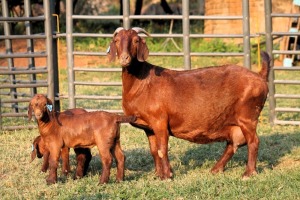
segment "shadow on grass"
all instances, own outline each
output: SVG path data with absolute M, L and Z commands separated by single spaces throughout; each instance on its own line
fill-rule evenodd
M 259 136 L 260 141 L 258 157 L 258 171 L 260 172 L 267 168 L 267 169 L 271 169 L 280 163 L 280 159 L 291 152 L 291 150 L 295 148 L 300 146 L 300 140 L 299 133 L 294 133 L 293 132 L 286 134 L 276 134 L 268 136 Z M 182 164 L 185 165 L 187 170 L 192 170 L 198 167 L 202 166 L 207 162 L 213 162 L 213 164 L 209 167 L 213 167 L 215 163 L 219 160 L 225 149 L 226 145 L 225 143 L 214 143 L 210 144 L 204 145 L 199 145 L 198 147 L 190 149 L 183 155 L 179 158 L 182 160 Z M 247 146 L 245 146 L 238 149 L 238 150 L 231 160 L 226 164 L 225 170 L 229 168 L 233 168 L 240 165 L 246 167 L 248 153 L 247 150 Z M 193 160 L 193 162 L 190 161 Z
M 140 177 L 144 176 L 145 172 L 148 172 L 153 171 L 154 173 L 154 163 L 151 155 L 148 148 L 138 148 L 136 149 L 135 149 L 124 151 L 124 153 L 126 157 L 125 166 L 125 170 L 135 171 L 134 172 L 134 174 L 130 175 L 126 175 L 126 172 L 125 175 L 125 180 L 135 180 L 140 178 Z M 101 159 L 98 154 L 95 156 L 93 156 L 88 169 L 87 175 L 91 175 L 92 176 L 96 175 L 100 175 L 102 171 L 102 166 Z M 69 176 L 73 177 L 75 173 L 76 167 L 76 156 L 74 155 L 70 155 L 70 165 L 72 166 L 72 170 L 68 176 Z M 114 158 L 112 166 L 112 169 L 116 168 L 116 163 Z M 59 181 L 61 182 L 65 182 L 66 177 L 61 177 Z M 111 174 L 110 179 L 112 180 L 116 179 Z M 60 174 L 59 176 L 64 176 Z
M 186 144 L 184 148 L 188 149 L 182 153 L 178 153 L 175 151 L 170 152 L 169 155 L 170 161 L 175 175 L 179 173 L 182 174 L 186 173 L 190 170 L 193 170 L 204 166 L 211 169 L 221 156 L 225 148 L 226 144 L 224 143 L 216 143 L 201 145 Z M 280 163 L 280 159 L 286 155 L 291 153 L 292 149 L 300 146 L 300 139 L 299 134 L 292 132 L 287 134 L 276 134 L 265 136 L 260 136 L 260 142 L 258 160 L 258 171 L 260 172 L 266 169 L 271 169 L 275 166 Z M 125 181 L 138 180 L 144 176 L 149 172 L 153 172 L 153 176 L 155 171 L 154 162 L 148 148 L 137 148 L 131 150 L 123 151 L 126 156 L 125 170 L 133 171 L 133 173 L 125 174 Z M 239 167 L 245 167 L 247 162 L 247 145 L 238 149 L 237 153 L 233 157 L 226 165 L 225 170 L 232 169 Z M 99 156 L 94 156 L 90 164 L 88 175 L 100 175 L 102 170 L 102 165 Z M 116 165 L 114 161 L 112 168 L 116 168 Z M 111 176 L 111 181 L 115 178 Z M 72 156 L 71 160 L 76 158 Z M 177 139 L 180 144 L 180 139 Z

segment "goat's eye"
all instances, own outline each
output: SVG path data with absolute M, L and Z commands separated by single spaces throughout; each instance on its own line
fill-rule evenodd
M 136 44 L 139 43 L 139 39 L 135 39 L 132 41 Z
M 120 42 L 119 41 L 119 39 L 117 38 L 113 41 L 116 43 Z

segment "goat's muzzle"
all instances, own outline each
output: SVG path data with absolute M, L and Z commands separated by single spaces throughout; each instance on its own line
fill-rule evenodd
M 43 112 L 41 110 L 38 110 L 34 111 L 35 118 L 38 120 L 40 120 L 43 116 Z
M 127 67 L 131 64 L 131 60 L 132 60 L 130 55 L 127 53 L 122 53 L 119 58 L 119 61 L 122 67 Z

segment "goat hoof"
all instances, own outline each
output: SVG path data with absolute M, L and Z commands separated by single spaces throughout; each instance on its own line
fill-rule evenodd
M 220 168 L 213 168 L 212 170 L 211 168 L 211 173 L 214 174 L 216 174 L 224 172 L 224 169 Z
M 251 176 L 257 175 L 257 172 L 255 171 L 251 171 L 253 172 L 245 172 L 243 175 L 242 180 L 246 180 L 250 179 Z
M 63 171 L 63 175 L 66 176 L 68 176 L 69 171 L 65 170 L 67 171 Z
M 83 175 L 78 175 L 76 174 L 73 179 L 74 179 L 74 180 L 83 178 Z
M 51 185 L 56 183 L 56 181 L 54 180 L 48 179 L 46 180 L 47 184 L 47 185 Z

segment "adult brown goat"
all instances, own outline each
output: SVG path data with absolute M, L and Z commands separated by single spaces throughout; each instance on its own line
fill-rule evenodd
M 42 158 L 43 156 L 43 162 L 41 170 L 42 172 L 46 172 L 49 166 L 49 155 L 50 153 L 45 144 L 41 136 L 37 136 L 34 140 L 32 146 L 31 158 L 31 162 L 36 158 L 34 157 Z M 88 169 L 89 163 L 92 157 L 91 152 L 89 148 L 75 148 L 74 150 L 76 155 L 77 165 L 76 171 L 75 178 L 82 178 L 86 173 Z M 64 147 L 61 151 L 62 167 L 62 171 L 64 175 L 66 175 L 70 172 L 69 157 L 69 149 L 68 147 Z M 87 111 L 83 109 L 79 108 L 75 108 L 73 109 L 69 109 L 62 112 L 60 114 L 72 115 L 86 113 Z
M 62 147 L 75 148 L 90 148 L 97 145 L 102 163 L 102 173 L 99 182 L 101 183 L 107 183 L 109 179 L 113 156 L 116 160 L 117 168 L 117 173 L 116 177 L 117 181 L 122 181 L 124 177 L 124 173 L 125 157 L 121 148 L 120 141 L 120 123 L 127 122 L 134 122 L 135 118 L 134 116 L 123 116 L 102 111 L 91 112 L 75 115 L 64 115 L 54 111 L 51 100 L 40 94 L 36 94 L 31 100 L 28 109 L 28 116 L 30 120 L 33 112 L 37 121 L 40 134 L 46 145 L 46 148 L 50 151 L 49 160 L 49 175 L 47 179 L 47 184 L 52 184 L 57 182 L 57 169 L 60 152 Z
M 203 144 L 213 142 L 227 141 L 227 145 L 223 154 L 211 171 L 215 173 L 223 171 L 226 164 L 231 158 L 239 147 L 244 145 L 248 145 L 248 162 L 242 178 L 246 178 L 256 173 L 256 165 L 259 142 L 256 130 L 260 113 L 263 108 L 268 92 L 267 80 L 270 69 L 270 59 L 268 53 L 262 52 L 262 68 L 259 73 L 255 73 L 243 67 L 228 65 L 184 71 L 169 70 L 146 62 L 149 52 L 145 40 L 137 34 L 142 33 L 149 35 L 143 28 L 134 28 L 127 30 L 118 27 L 113 35 L 113 39 L 108 50 L 108 57 L 111 62 L 117 56 L 122 67 L 123 100 L 122 101 L 123 109 L 126 115 L 136 115 L 137 119 L 132 125 L 144 129 L 149 141 L 151 153 L 154 159 L 156 172 L 161 179 L 172 178 L 172 171 L 169 163 L 168 152 L 168 145 L 169 135 L 193 142 Z

